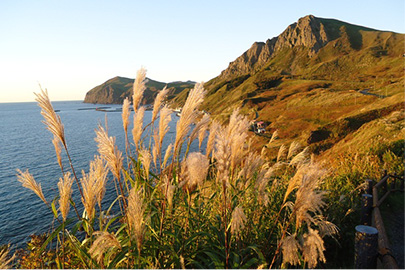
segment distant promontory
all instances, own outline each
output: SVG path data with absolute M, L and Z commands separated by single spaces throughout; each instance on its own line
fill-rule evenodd
M 87 92 L 84 101 L 86 103 L 111 104 L 121 104 L 126 97 L 132 98 L 132 90 L 134 79 L 123 77 L 116 76 L 99 85 Z M 169 83 L 159 82 L 148 78 L 148 82 L 146 84 L 146 88 L 144 93 L 143 104 L 149 104 L 153 103 L 154 99 L 159 91 L 165 87 L 169 88 L 169 94 L 167 98 L 170 99 L 179 93 L 188 88 L 193 88 L 195 83 L 191 81 L 183 82 L 178 81 Z

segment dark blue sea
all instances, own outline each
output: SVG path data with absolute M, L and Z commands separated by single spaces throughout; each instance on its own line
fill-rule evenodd
M 34 103 L 0 103 L 0 245 L 10 243 L 14 249 L 24 247 L 26 242 L 30 239 L 29 235 L 48 232 L 52 229 L 53 215 L 43 202 L 31 191 L 23 187 L 16 177 L 16 169 L 28 170 L 41 185 L 47 201 L 52 201 L 58 194 L 57 184 L 61 176 L 61 171 L 58 165 L 52 141 L 53 135 L 46 129 L 38 105 Z M 110 136 L 115 136 L 118 148 L 125 153 L 125 137 L 122 125 L 121 112 L 107 112 L 96 111 L 95 107 L 106 106 L 119 109 L 122 105 L 106 105 L 86 104 L 79 101 L 52 102 L 55 110 L 61 118 L 65 128 L 65 136 L 74 167 L 79 178 L 82 174 L 81 170 L 88 171 L 89 163 L 97 153 L 97 146 L 95 140 L 95 130 L 100 122 L 105 127 L 105 117 L 108 117 L 108 132 Z M 163 149 L 170 143 L 174 141 L 175 127 L 178 117 L 173 114 L 169 132 L 164 142 Z M 115 198 L 114 184 L 110 175 L 104 203 L 109 205 Z M 77 205 L 81 206 L 76 183 L 73 183 L 73 198 Z M 151 111 L 145 111 L 144 125 L 149 124 L 151 117 Z M 69 167 L 66 156 L 62 155 L 65 169 Z M 134 121 L 131 113 L 130 124 Z M 131 142 L 133 137 L 129 134 Z

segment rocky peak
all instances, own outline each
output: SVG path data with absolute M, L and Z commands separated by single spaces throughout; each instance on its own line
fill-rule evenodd
M 317 18 L 312 15 L 309 15 L 299 19 L 297 23 L 291 24 L 283 33 L 279 35 L 278 40 L 275 46 L 275 51 L 288 47 L 303 46 L 309 48 L 312 54 L 315 53 L 329 42 L 329 39 L 325 29 L 325 27 L 321 20 Z
M 266 43 L 260 42 L 256 42 L 244 53 L 234 61 L 229 64 L 228 68 L 221 73 L 220 77 L 234 77 L 254 71 L 259 69 L 271 58 L 273 54 L 285 48 L 292 48 L 298 46 L 303 46 L 309 48 L 310 57 L 317 52 L 330 41 L 330 38 L 321 19 L 317 18 L 312 15 L 308 15 L 298 20 L 298 22 L 294 23 L 287 27 L 287 29 L 277 37 L 267 40 Z

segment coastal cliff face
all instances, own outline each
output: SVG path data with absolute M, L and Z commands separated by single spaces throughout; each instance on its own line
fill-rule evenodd
M 84 101 L 86 103 L 111 104 L 121 104 L 127 96 L 131 101 L 132 95 L 132 90 L 134 79 L 122 77 L 117 76 L 107 81 L 100 85 L 95 87 L 86 93 Z M 169 90 L 168 99 L 170 99 L 182 91 L 188 88 L 192 88 L 195 83 L 190 81 L 184 82 L 179 82 L 165 83 L 152 80 L 148 79 L 146 86 L 142 103 L 145 104 L 151 104 L 154 100 L 159 91 L 163 89 L 166 85 Z

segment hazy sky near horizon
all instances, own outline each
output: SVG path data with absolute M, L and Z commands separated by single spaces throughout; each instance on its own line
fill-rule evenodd
M 113 77 L 118 76 L 134 78 L 137 70 L 143 65 L 148 71 L 146 76 L 157 81 L 167 82 L 183 80 L 207 81 L 215 77 L 256 41 L 265 41 L 280 34 L 289 25 L 295 22 L 301 17 L 311 14 L 317 17 L 332 18 L 355 24 L 377 29 L 405 33 L 405 2 L 401 0 L 389 0 L 384 2 L 372 0 L 308 1 L 276 1 L 252 0 L 246 1 L 232 0 L 228 1 L 212 0 L 199 1 L 161 0 L 136 1 L 124 0 L 110 1 L 54 0 L 0 0 L 0 102 L 21 102 L 34 100 L 33 92 L 39 92 L 38 82 L 47 89 L 52 100 L 83 100 L 87 91 Z

